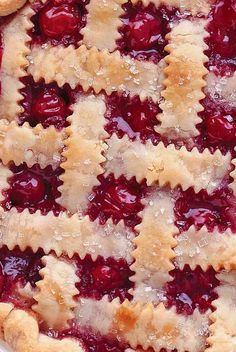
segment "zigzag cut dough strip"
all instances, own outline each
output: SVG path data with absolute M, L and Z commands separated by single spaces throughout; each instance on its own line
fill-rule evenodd
M 179 352 L 201 352 L 204 348 L 207 334 L 208 323 L 207 314 L 202 314 L 196 309 L 191 316 L 187 316 L 177 314 L 174 308 L 167 310 L 162 303 L 155 307 L 151 304 L 134 303 L 127 301 L 121 304 L 117 298 L 110 303 L 105 295 L 102 300 L 98 301 L 90 299 L 80 299 L 76 313 L 77 324 L 82 327 L 89 327 L 97 331 L 103 335 L 111 335 L 129 344 L 133 348 L 140 346 L 145 350 L 152 347 L 155 352 L 159 352 L 163 347 L 170 351 L 175 349 Z
M 126 135 L 121 139 L 113 135 L 107 142 L 108 148 L 105 154 L 107 161 L 105 168 L 107 173 L 114 172 L 115 176 L 118 177 L 123 174 L 130 178 L 135 176 L 138 182 L 146 178 L 148 186 L 158 182 L 161 187 L 169 183 L 172 189 L 180 184 L 183 190 L 193 187 L 197 193 L 202 189 L 206 189 L 208 192 L 212 192 L 219 184 L 230 169 L 230 163 L 231 159 L 230 154 L 222 155 L 218 149 L 213 155 L 206 148 L 201 154 L 195 147 L 190 153 L 184 146 L 177 150 L 172 144 L 166 147 L 161 142 L 155 147 L 149 140 L 146 144 L 142 144 L 140 140 L 130 141 Z
M 192 15 L 196 15 L 198 13 L 202 13 L 207 14 L 209 13 L 211 4 L 209 0 L 141 0 L 144 5 L 144 6 L 148 6 L 151 2 L 152 3 L 157 7 L 161 6 L 159 5 L 164 5 L 171 8 L 176 7 L 182 12 L 186 11 L 190 11 Z M 131 0 L 133 4 L 137 4 L 139 0 Z
M 119 52 L 110 53 L 106 50 L 100 51 L 95 47 L 88 49 L 83 45 L 76 49 L 72 46 L 66 48 L 61 46 L 53 47 L 48 45 L 43 48 L 35 45 L 32 49 L 30 59 L 30 65 L 27 72 L 32 75 L 36 82 L 43 78 L 47 84 L 54 81 L 61 87 L 67 82 L 73 89 L 80 84 L 85 92 L 90 88 L 94 89 L 95 93 L 105 90 L 108 95 L 115 91 L 127 92 L 133 95 L 139 95 L 142 100 L 149 98 L 156 102 L 159 98 L 162 87 L 162 74 L 163 60 L 157 65 L 152 63 L 135 60 L 127 56 L 121 56 Z
M 3 191 L 8 189 L 10 187 L 8 181 L 8 180 L 13 174 L 9 169 L 0 162 L 0 201 L 1 203 L 4 199 L 4 196 Z
M 3 52 L 1 69 L 0 74 L 0 78 L 2 90 L 0 97 L 0 117 L 10 121 L 15 120 L 24 109 L 19 105 L 19 101 L 23 99 L 23 97 L 19 91 L 25 86 L 20 82 L 20 78 L 25 76 L 26 74 L 25 70 L 29 63 L 26 57 L 30 52 L 30 50 L 27 44 L 30 40 L 30 36 L 26 33 L 31 29 L 33 25 L 30 20 L 30 19 L 34 12 L 29 6 L 25 6 L 11 22 L 10 24 L 3 29 L 2 34 L 4 48 Z
M 171 276 L 169 275 L 169 271 L 173 270 L 174 266 L 171 261 L 174 259 L 175 255 L 173 248 L 176 246 L 177 242 L 174 238 L 174 236 L 178 231 L 173 222 L 174 215 L 173 210 L 174 203 L 169 194 L 158 190 L 148 201 L 144 209 L 140 214 L 142 218 L 142 222 L 136 226 L 136 229 L 139 234 L 135 237 L 133 242 L 136 247 L 132 254 L 135 261 L 131 266 L 131 269 L 136 273 L 130 279 L 135 282 L 135 287 L 132 293 L 135 301 L 149 302 L 151 301 L 157 303 L 159 298 L 161 298 L 160 293 L 165 283 L 171 280 Z
M 29 245 L 35 253 L 41 247 L 46 255 L 51 251 L 55 251 L 57 256 L 64 254 L 71 258 L 76 252 L 82 259 L 89 253 L 94 261 L 99 254 L 106 258 L 111 256 L 117 258 L 122 258 L 131 263 L 132 259 L 130 253 L 133 249 L 132 241 L 134 236 L 127 228 L 126 230 L 123 221 L 116 225 L 109 221 L 103 226 L 98 224 L 98 222 L 91 222 L 88 217 L 79 218 L 76 213 L 73 217 L 69 217 L 64 213 L 60 213 L 57 217 L 51 212 L 44 216 L 38 211 L 31 215 L 27 209 L 19 214 L 15 208 L 5 211 L 0 207 L 0 234 L 1 232 L 0 244 L 5 245 L 11 250 L 18 245 L 23 252 Z
M 42 262 L 44 266 L 39 273 L 43 279 L 35 283 L 38 290 L 33 297 L 37 303 L 32 306 L 33 311 L 37 312 L 42 319 L 46 322 L 49 328 L 61 330 L 68 327 L 68 321 L 74 318 L 73 310 L 76 306 L 75 296 L 79 293 L 75 286 L 79 279 L 76 274 L 76 268 L 72 263 L 68 263 L 64 260 L 60 260 L 52 255 L 42 257 Z
M 207 340 L 209 347 L 205 352 L 216 352 L 227 351 L 234 352 L 236 343 L 236 271 L 231 271 L 230 273 L 222 272 L 217 275 L 217 279 L 220 280 L 220 283 L 216 290 L 218 297 L 215 301 L 212 302 L 212 306 L 215 308 L 214 312 L 210 315 L 210 319 L 212 323 L 209 328 L 210 332 L 210 335 Z
M 199 264 L 204 271 L 205 271 L 211 266 L 217 271 L 224 269 L 228 271 L 236 269 L 236 236 L 230 230 L 226 230 L 224 233 L 220 233 L 218 229 L 216 229 L 211 233 L 203 226 L 198 232 L 193 225 L 187 231 L 182 233 L 177 237 L 178 245 L 174 248 L 176 256 L 175 263 L 182 269 L 186 263 L 194 270 Z
M 73 107 L 74 112 L 68 119 L 70 126 L 65 130 L 69 137 L 65 142 L 66 148 L 62 154 L 65 159 L 61 166 L 65 171 L 60 177 L 63 183 L 59 189 L 61 196 L 58 202 L 73 214 L 77 212 L 82 212 L 87 208 L 88 202 L 88 197 L 94 186 L 98 184 L 97 176 L 103 173 L 103 169 L 100 164 L 105 161 L 103 153 L 107 146 L 103 141 L 109 135 L 104 131 L 105 119 L 104 115 L 106 110 L 105 102 L 102 97 L 96 97 L 91 95 L 85 98 L 81 98 Z
M 22 126 L 18 126 L 16 122 L 13 121 L 9 124 L 7 120 L 0 120 L 0 158 L 5 165 L 11 161 L 13 161 L 17 166 L 24 162 L 30 167 L 37 163 L 43 168 L 51 164 L 54 169 L 59 166 L 61 159 L 60 153 L 63 148 L 63 143 L 64 133 L 58 131 L 52 126 L 46 129 L 44 129 L 40 124 L 33 128 L 30 127 L 28 123 L 26 123 Z
M 164 49 L 170 53 L 165 59 L 167 66 L 164 71 L 166 78 L 164 81 L 165 90 L 160 93 L 165 100 L 159 105 L 163 112 L 157 116 L 160 124 L 156 129 L 158 133 L 166 135 L 171 138 L 188 138 L 198 135 L 199 131 L 195 126 L 201 122 L 201 118 L 197 115 L 203 108 L 200 102 L 205 96 L 202 90 L 206 83 L 203 78 L 208 72 L 204 65 L 208 59 L 204 52 L 207 47 L 204 40 L 208 33 L 203 29 L 207 21 L 196 21 L 192 22 L 186 20 L 176 25 L 167 36 L 169 43 Z
M 87 16 L 87 24 L 81 31 L 83 38 L 82 42 L 89 48 L 96 47 L 100 50 L 107 49 L 110 51 L 116 50 L 116 41 L 120 36 L 118 29 L 122 24 L 120 17 L 124 12 L 122 5 L 128 0 L 90 0 L 90 3 L 86 7 L 88 13 Z
M 224 77 L 218 76 L 213 72 L 209 72 L 206 79 L 207 83 L 206 87 L 205 88 L 205 93 L 206 93 L 214 100 L 215 100 L 217 96 L 217 102 L 221 104 L 227 104 L 229 107 L 236 108 L 236 71 L 232 76 L 228 77 Z

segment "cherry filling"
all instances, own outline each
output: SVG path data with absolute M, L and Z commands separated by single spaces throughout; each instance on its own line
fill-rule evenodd
M 236 43 L 235 39 L 236 25 L 236 5 L 235 0 L 218 0 L 213 8 L 210 18 L 211 19 L 207 29 L 210 35 L 210 36 L 206 41 L 209 47 L 207 54 L 210 59 L 208 65 L 212 69 L 217 73 L 223 76 L 227 76 L 232 74 L 236 68 Z
M 90 297 L 98 300 L 102 298 L 104 295 L 108 295 L 111 300 L 118 296 L 122 302 L 125 298 L 131 299 L 132 296 L 127 292 L 134 284 L 128 280 L 134 273 L 129 269 L 129 265 L 125 260 L 121 259 L 115 259 L 111 257 L 106 259 L 99 257 L 94 262 L 88 254 L 83 260 L 76 258 L 77 270 L 77 275 L 80 277 L 80 281 L 77 286 L 82 297 Z
M 120 29 L 121 38 L 117 42 L 117 47 L 122 53 L 131 55 L 139 60 L 150 60 L 156 62 L 160 61 L 166 54 L 163 48 L 166 46 L 167 42 L 165 38 L 170 29 L 170 23 L 174 17 L 178 16 L 178 12 L 174 9 L 170 10 L 162 6 L 157 9 L 154 4 L 150 4 L 148 7 L 144 8 L 140 1 L 137 5 L 133 5 L 129 2 L 124 5 L 125 14 L 121 18 L 123 25 Z
M 198 127 L 201 135 L 198 139 L 198 144 L 200 139 L 202 144 L 203 148 L 208 148 L 212 151 L 218 149 L 225 153 L 225 152 L 229 151 L 233 152 L 235 146 L 236 140 L 236 108 L 234 108 L 228 104 L 220 101 L 207 95 L 201 103 L 205 109 L 200 113 L 200 115 L 203 121 Z
M 34 288 L 36 281 L 40 280 L 39 270 L 42 268 L 41 259 L 43 253 L 41 250 L 34 254 L 31 250 L 28 249 L 22 253 L 19 249 L 9 250 L 5 247 L 0 248 L 0 298 L 1 302 L 12 302 L 16 306 L 22 308 L 29 308 L 33 302 L 28 298 L 24 297 L 19 290 L 23 288 L 29 282 Z
M 143 102 L 140 101 L 139 97 L 134 97 L 132 98 L 124 94 L 113 93 L 111 96 L 107 97 L 107 104 L 106 117 L 108 121 L 105 128 L 109 134 L 115 133 L 121 138 L 126 134 L 132 139 L 139 137 L 144 141 L 151 139 L 153 143 L 157 143 L 159 140 L 159 135 L 155 132 L 154 128 L 157 124 L 157 120 L 156 116 L 160 111 L 159 107 L 151 101 L 147 100 Z
M 32 20 L 34 27 L 31 34 L 33 43 L 41 44 L 49 42 L 53 45 L 63 44 L 67 46 L 71 44 L 77 45 L 82 38 L 80 31 L 86 24 L 86 11 L 85 6 L 88 2 L 88 0 L 51 0 L 44 4 L 40 2 L 35 4 L 34 7 L 36 14 L 32 18 Z
M 4 191 L 5 199 L 2 204 L 5 209 L 10 209 L 15 206 L 20 211 L 26 208 L 28 208 L 31 214 L 39 210 L 45 215 L 50 211 L 53 211 L 56 216 L 64 209 L 60 205 L 56 203 L 56 199 L 61 195 L 57 188 L 63 183 L 58 179 L 63 170 L 59 168 L 54 171 L 50 165 L 44 169 L 41 169 L 37 163 L 32 168 L 28 168 L 25 163 L 18 166 L 12 165 L 10 168 L 13 173 L 8 182 L 10 186 L 8 190 Z
M 22 81 L 25 87 L 21 91 L 23 98 L 21 103 L 24 111 L 19 118 L 20 125 L 27 121 L 33 127 L 40 123 L 45 129 L 51 125 L 55 126 L 58 130 L 68 125 L 66 119 L 71 113 L 69 107 L 73 101 L 72 96 L 72 92 L 68 85 L 64 86 L 63 88 L 59 88 L 56 83 L 46 84 L 42 81 L 36 83 L 31 76 L 23 77 Z
M 176 200 L 175 207 L 176 224 L 181 231 L 187 230 L 191 225 L 195 225 L 199 230 L 204 224 L 212 231 L 215 226 L 219 226 L 219 229 L 223 231 L 229 227 L 235 231 L 236 229 L 235 213 L 236 209 L 236 201 L 228 187 L 222 184 L 222 187 L 216 190 L 209 196 L 205 190 L 201 190 L 197 195 L 192 188 L 191 188 L 186 191 L 180 191 L 178 199 Z
M 173 278 L 171 282 L 167 283 L 165 288 L 166 290 L 167 303 L 167 307 L 176 306 L 177 312 L 188 315 L 193 313 L 194 309 L 197 308 L 203 313 L 207 311 L 211 306 L 212 301 L 217 298 L 217 294 L 213 290 L 220 284 L 215 275 L 216 273 L 211 267 L 205 272 L 198 266 L 195 270 L 191 270 L 189 266 L 185 265 L 184 269 L 182 270 L 176 268 L 170 273 Z
M 130 346 L 127 346 L 121 343 L 117 340 L 96 334 L 91 331 L 82 331 L 77 328 L 79 327 L 75 327 L 71 329 L 63 332 L 63 333 L 59 335 L 60 338 L 67 337 L 73 337 L 79 339 L 81 343 L 82 341 L 83 347 L 86 351 L 87 352 L 122 352 L 129 351 L 126 349 Z
M 140 218 L 138 214 L 143 208 L 141 201 L 147 191 L 146 183 L 138 184 L 134 177 L 129 180 L 122 176 L 115 180 L 113 173 L 106 177 L 102 176 L 104 175 L 99 176 L 100 185 L 94 188 L 93 193 L 90 197 L 90 203 L 87 211 L 92 221 L 99 218 L 101 224 L 104 224 L 108 218 L 112 218 L 113 222 L 116 223 L 123 219 L 128 227 L 133 227 L 140 222 Z

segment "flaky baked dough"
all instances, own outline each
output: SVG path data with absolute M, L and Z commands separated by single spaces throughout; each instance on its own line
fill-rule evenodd
M 157 7 L 160 5 L 164 5 L 169 7 L 175 7 L 179 8 L 181 12 L 186 11 L 190 11 L 194 16 L 198 13 L 202 13 L 206 14 L 209 12 L 211 3 L 213 3 L 213 1 L 209 0 L 141 0 L 144 5 L 144 6 L 148 6 L 151 2 L 152 3 Z M 134 4 L 138 3 L 139 0 L 131 0 Z
M 60 164 L 65 171 L 60 178 L 63 182 L 62 186 L 59 189 L 61 196 L 58 202 L 73 214 L 77 212 L 81 213 L 86 210 L 88 202 L 88 197 L 94 187 L 100 183 L 96 177 L 104 172 L 101 165 L 106 160 L 103 154 L 107 147 L 104 141 L 109 135 L 104 129 L 105 123 L 105 114 L 106 108 L 104 98 L 101 96 L 96 97 L 91 95 L 89 96 L 80 98 L 72 108 L 74 113 L 68 119 L 70 126 L 66 128 L 67 139 L 64 141 L 65 148 L 62 154 L 65 161 Z
M 86 26 L 80 31 L 83 36 L 82 42 L 89 48 L 95 46 L 100 50 L 107 49 L 112 52 L 116 49 L 116 40 L 121 36 L 118 30 L 122 23 L 120 17 L 124 12 L 122 6 L 127 0 L 90 0 L 89 4 L 86 7 L 88 13 Z
M 207 47 L 203 39 L 208 35 L 204 28 L 208 21 L 188 21 L 186 20 L 176 25 L 167 36 L 168 44 L 165 49 L 169 54 L 164 58 L 168 66 L 164 69 L 165 79 L 163 83 L 166 88 L 160 93 L 165 100 L 159 104 L 162 111 L 157 117 L 161 124 L 156 127 L 156 131 L 171 138 L 188 138 L 198 135 L 199 131 L 195 126 L 202 121 L 198 113 L 204 109 L 200 102 L 205 96 L 202 90 L 206 83 L 204 77 L 208 72 L 204 64 L 209 60 L 204 53 Z
M 57 217 L 51 211 L 47 215 L 43 215 L 38 211 L 31 215 L 27 208 L 20 213 L 14 208 L 8 211 L 4 211 L 0 206 L 0 245 L 6 245 L 10 250 L 18 246 L 23 251 L 30 246 L 35 253 L 41 247 L 46 255 L 51 251 L 55 252 L 58 257 L 65 253 L 70 259 L 76 252 L 82 260 L 89 253 L 94 261 L 98 257 L 96 256 L 100 255 L 106 258 L 110 256 L 118 259 L 123 258 L 131 264 L 132 258 L 130 254 L 134 248 L 132 242 L 134 235 L 129 229 L 127 229 L 122 221 L 115 226 L 110 219 L 105 225 L 100 225 L 98 221 L 90 222 L 88 215 L 81 218 L 76 214 L 70 217 L 64 212 L 60 213 Z M 0 168 L 0 185 L 4 190 L 8 185 L 6 180 L 12 173 L 4 166 Z
M 46 129 L 44 129 L 39 123 L 35 128 L 30 127 L 28 123 L 24 123 L 24 126 L 19 126 L 14 120 L 10 123 L 6 120 L 0 120 L 0 158 L 6 166 L 12 160 L 17 166 L 24 162 L 30 167 L 38 163 L 43 169 L 50 164 L 54 169 L 58 167 L 61 161 L 61 152 L 64 146 L 63 140 L 65 137 L 65 133 L 57 130 L 53 125 Z
M 55 81 L 61 88 L 66 82 L 73 88 L 80 84 L 86 93 L 92 87 L 96 94 L 104 90 L 108 95 L 115 91 L 126 92 L 132 95 L 139 95 L 141 99 L 151 98 L 156 102 L 160 97 L 160 92 L 162 88 L 162 70 L 163 64 L 162 60 L 158 65 L 147 61 L 141 62 L 127 56 L 123 56 L 117 51 L 110 53 L 106 50 L 99 51 L 95 46 L 89 49 L 84 45 L 82 45 L 76 50 L 72 45 L 66 48 L 62 46 L 53 47 L 49 45 L 44 47 L 38 46 L 33 46 L 30 56 L 30 64 L 28 71 L 37 82 L 44 77 L 46 84 Z
M 46 323 L 49 328 L 60 330 L 65 329 L 69 326 L 68 321 L 74 318 L 73 310 L 76 306 L 75 297 L 79 292 L 76 288 L 76 283 L 79 282 L 79 278 L 76 274 L 76 268 L 74 264 L 62 259 L 57 258 L 52 255 L 42 257 L 42 263 L 44 266 L 39 272 L 42 278 L 42 280 L 37 281 L 36 286 L 37 287 L 36 292 L 33 297 L 36 302 L 32 307 L 33 311 L 37 312 L 39 315 Z
M 131 141 L 126 135 L 121 139 L 114 135 L 107 141 L 108 148 L 104 155 L 108 159 L 104 167 L 108 175 L 112 169 L 116 178 L 123 174 L 129 179 L 135 175 L 138 182 L 146 179 L 149 186 L 157 182 L 161 187 L 169 184 L 171 188 L 181 185 L 182 189 L 185 190 L 192 186 L 198 193 L 201 189 L 205 189 L 210 193 L 218 186 L 222 179 L 229 171 L 231 167 L 231 157 L 229 153 L 224 156 L 218 149 L 212 155 L 207 148 L 202 153 L 195 148 L 190 151 L 183 147 L 177 150 L 173 144 L 169 144 L 167 147 L 161 142 L 155 146 L 149 140 L 143 145 L 140 140 Z

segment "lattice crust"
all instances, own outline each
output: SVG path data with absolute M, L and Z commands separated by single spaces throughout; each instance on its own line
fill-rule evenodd
M 19 309 L 15 309 L 10 305 L 6 303 L 0 303 L 1 320 L 0 318 L 1 327 L 4 332 L 4 339 L 14 352 L 59 352 L 83 352 L 84 350 L 80 345 L 78 340 L 75 341 L 71 339 L 67 338 L 61 340 L 57 340 L 40 333 L 39 332 L 39 327 L 37 321 L 34 316 L 30 315 L 30 313 Z
M 64 184 L 59 189 L 61 193 L 61 198 L 57 201 L 72 213 L 81 212 L 86 209 L 88 202 L 88 197 L 94 186 L 98 184 L 97 176 L 103 173 L 103 169 L 100 164 L 106 160 L 102 154 L 105 150 L 107 146 L 103 141 L 109 135 L 104 131 L 105 119 L 104 115 L 106 110 L 105 102 L 102 97 L 96 97 L 91 95 L 80 99 L 73 107 L 74 112 L 68 119 L 70 126 L 66 130 L 69 137 L 65 142 L 66 149 L 62 154 L 66 161 L 61 164 L 61 167 L 65 169 L 65 173 L 60 177 Z
M 5 166 L 0 162 L 0 202 L 4 200 L 4 196 L 3 194 L 4 190 L 9 189 L 8 178 L 12 176 L 12 172 Z
M 219 102 L 223 104 L 226 103 L 231 106 L 235 108 L 236 108 L 236 73 L 231 77 L 226 77 L 216 76 L 213 71 L 207 74 L 207 85 L 205 88 L 205 92 L 207 92 L 213 99 L 217 99 L 217 102 Z
M 10 120 L 15 120 L 18 115 L 22 112 L 22 107 L 17 103 L 23 98 L 19 91 L 23 86 L 19 79 L 25 75 L 25 70 L 28 65 L 28 61 L 26 57 L 30 52 L 30 50 L 26 43 L 30 41 L 30 37 L 27 33 L 33 26 L 30 19 L 34 12 L 29 6 L 25 6 L 11 21 L 8 25 L 3 28 L 2 32 L 3 46 L 4 46 L 0 76 L 1 85 L 2 89 L 0 97 L 0 118 L 4 118 Z
M 26 2 L 26 0 L 0 0 L 0 16 L 6 16 L 16 11 L 22 7 Z
M 5 245 L 11 250 L 18 245 L 23 252 L 29 245 L 35 253 L 41 247 L 47 255 L 50 251 L 54 251 L 58 257 L 64 253 L 71 258 L 76 253 L 83 259 L 86 254 L 90 254 L 94 260 L 100 255 L 106 258 L 110 256 L 117 258 L 125 258 L 130 264 L 132 260 L 130 253 L 133 249 L 132 241 L 134 236 L 127 228 L 126 230 L 123 221 L 116 225 L 109 221 L 103 226 L 96 222 L 91 222 L 87 216 L 80 219 L 76 214 L 70 218 L 63 212 L 57 217 L 51 212 L 44 216 L 38 211 L 31 215 L 27 209 L 19 214 L 15 208 L 9 211 L 5 211 L 0 207 L 0 231 L 1 235 L 0 244 Z M 2 176 L 2 171 L 0 174 Z
M 203 78 L 208 72 L 204 65 L 208 59 L 204 54 L 204 51 L 207 47 L 204 42 L 207 32 L 203 29 L 207 21 L 195 21 L 193 22 L 185 20 L 177 24 L 167 36 L 169 43 L 164 50 L 170 53 L 165 59 L 168 65 L 164 71 L 166 78 L 164 81 L 166 88 L 161 94 L 164 100 L 160 105 L 162 113 L 157 116 L 161 124 L 156 128 L 157 132 L 166 135 L 171 138 L 185 138 L 195 136 L 199 134 L 196 125 L 200 123 L 202 119 L 197 114 L 204 109 L 199 101 L 205 97 L 202 89 L 206 84 Z
M 122 24 L 120 17 L 123 13 L 122 5 L 128 0 L 91 0 L 86 8 L 88 13 L 87 18 L 87 23 L 85 27 L 81 30 L 81 34 L 83 34 L 83 42 L 86 46 L 90 48 L 94 46 L 101 50 L 106 49 L 112 51 L 116 49 L 116 41 L 120 36 L 118 29 Z
M 42 279 L 35 284 L 39 290 L 33 297 L 37 303 L 32 308 L 47 324 L 49 328 L 58 329 L 64 329 L 68 327 L 68 321 L 74 318 L 73 308 L 76 308 L 75 296 L 80 292 L 76 289 L 75 285 L 79 280 L 76 274 L 76 269 L 73 263 L 68 263 L 64 260 L 60 260 L 51 255 L 42 257 L 42 262 L 45 266 L 39 271 Z
M 24 162 L 30 167 L 37 163 L 43 168 L 50 165 L 54 168 L 59 166 L 61 159 L 60 153 L 63 147 L 64 132 L 59 132 L 52 126 L 46 129 L 44 129 L 41 125 L 37 125 L 35 128 L 31 128 L 27 122 L 22 127 L 18 126 L 16 122 L 12 121 L 10 124 L 7 120 L 0 120 L 0 158 L 5 165 L 12 160 L 17 166 Z
M 236 271 L 231 271 L 233 272 L 227 273 L 222 272 L 216 276 L 221 282 L 216 291 L 219 297 L 212 304 L 215 308 L 215 310 L 210 316 L 212 323 L 209 328 L 211 333 L 207 340 L 210 347 L 206 349 L 206 352 L 218 352 L 225 351 L 234 352 L 236 344 Z
M 192 316 L 178 315 L 174 309 L 167 310 L 161 302 L 156 308 L 151 304 L 144 305 L 140 303 L 135 304 L 127 301 L 121 304 L 116 300 L 109 302 L 105 296 L 102 300 L 98 301 L 90 299 L 81 299 L 76 314 L 78 319 L 77 324 L 83 327 L 89 327 L 96 331 L 106 335 L 114 335 L 128 343 L 133 349 L 140 345 L 145 350 L 151 346 L 155 352 L 159 352 L 162 348 L 166 348 L 168 351 L 176 349 L 180 352 L 198 352 L 203 351 L 208 327 L 207 315 L 201 315 L 196 309 Z
M 223 233 L 221 233 L 216 227 L 212 233 L 204 226 L 198 232 L 193 225 L 191 226 L 188 231 L 181 233 L 177 238 L 178 244 L 175 248 L 175 255 L 176 253 L 175 263 L 182 269 L 186 263 L 194 270 L 198 264 L 203 270 L 207 270 L 211 266 L 217 271 L 224 269 L 228 271 L 236 269 L 236 236 L 229 230 Z
M 158 190 L 147 202 L 146 208 L 140 214 L 142 218 L 141 224 L 135 227 L 139 234 L 133 241 L 136 247 L 132 254 L 135 261 L 131 268 L 136 274 L 130 279 L 135 282 L 135 288 L 133 293 L 135 301 L 142 301 L 146 302 L 151 301 L 157 302 L 162 298 L 161 292 L 163 285 L 172 279 L 168 272 L 175 268 L 171 261 L 176 256 L 173 249 L 177 243 L 174 236 L 178 231 L 173 222 L 174 217 L 173 210 L 173 202 L 169 194 L 162 192 Z
M 107 173 L 114 172 L 115 176 L 117 177 L 123 174 L 130 178 L 134 175 L 139 182 L 146 178 L 148 185 L 158 182 L 161 187 L 169 183 L 172 189 L 180 184 L 184 190 L 192 186 L 198 193 L 201 189 L 205 189 L 209 192 L 213 191 L 219 184 L 230 169 L 230 154 L 224 155 L 218 150 L 212 155 L 207 148 L 201 153 L 195 148 L 189 152 L 185 147 L 181 147 L 178 151 L 173 145 L 168 145 L 166 148 L 162 142 L 155 146 L 149 141 L 144 145 L 139 140 L 130 141 L 127 136 L 120 139 L 114 135 L 107 141 L 108 149 L 105 154 L 107 161 L 105 166 Z
M 230 176 L 233 178 L 233 182 L 228 185 L 232 188 L 232 189 L 235 196 L 236 196 L 236 158 L 232 160 L 232 164 L 234 165 L 234 169 L 230 174 Z
M 80 84 L 85 92 L 92 87 L 97 94 L 104 89 L 108 95 L 115 91 L 128 92 L 132 95 L 139 95 L 142 100 L 149 97 L 156 101 L 160 97 L 163 61 L 158 65 L 148 62 L 142 62 L 125 56 L 121 56 L 119 52 L 110 53 L 106 50 L 100 51 L 95 47 L 88 49 L 83 45 L 76 49 L 72 46 L 66 48 L 61 46 L 53 47 L 49 45 L 42 47 L 38 46 L 34 46 L 31 51 L 30 64 L 28 71 L 34 78 L 36 82 L 44 78 L 47 84 L 55 80 L 61 88 L 66 82 L 73 88 Z
M 190 11 L 194 16 L 198 13 L 202 13 L 206 14 L 209 12 L 210 8 L 210 4 L 214 2 L 214 0 L 164 0 L 141 0 L 145 7 L 146 6 L 151 3 L 152 3 L 157 7 L 161 5 L 164 5 L 168 7 L 177 7 L 181 12 L 186 11 Z M 131 0 L 134 4 L 138 3 L 139 0 Z

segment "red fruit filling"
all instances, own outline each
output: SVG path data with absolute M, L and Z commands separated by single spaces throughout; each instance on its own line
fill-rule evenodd
M 170 31 L 170 23 L 174 17 L 178 16 L 178 12 L 174 9 L 170 10 L 162 6 L 157 9 L 154 4 L 150 4 L 148 7 L 144 8 L 140 1 L 137 5 L 133 5 L 129 2 L 123 6 L 126 13 L 121 18 L 123 25 L 120 29 L 121 38 L 117 42 L 118 49 L 125 55 L 129 54 L 139 60 L 150 60 L 156 62 L 160 61 L 166 54 L 164 47 L 166 46 L 167 42 L 165 38 L 166 34 Z
M 207 27 L 210 37 L 206 39 L 206 41 L 209 47 L 209 50 L 207 50 L 207 54 L 210 60 L 209 61 L 208 66 L 218 74 L 225 76 L 231 75 L 236 69 L 236 43 L 235 39 L 236 27 L 236 5 L 235 0 L 218 0 L 212 10 L 210 17 L 210 22 Z
M 224 231 L 229 227 L 235 231 L 236 229 L 235 213 L 236 209 L 236 201 L 232 194 L 232 191 L 226 186 L 224 185 L 220 188 L 215 190 L 212 194 L 208 195 L 206 191 L 202 190 L 197 195 L 192 188 L 191 188 L 186 191 L 180 191 L 178 199 L 176 200 L 175 207 L 176 224 L 181 231 L 187 230 L 191 225 L 195 225 L 199 229 L 205 224 L 211 231 L 215 226 L 219 226 L 220 230 Z
M 22 81 L 25 87 L 21 91 L 23 98 L 21 103 L 24 111 L 19 118 L 20 125 L 27 121 L 33 127 L 40 123 L 45 129 L 51 125 L 55 126 L 58 130 L 68 125 L 66 119 L 71 113 L 69 107 L 73 101 L 72 96 L 72 92 L 68 85 L 62 88 L 59 88 L 56 83 L 46 84 L 42 81 L 36 83 L 31 76 L 29 76 L 22 79 Z
M 143 208 L 141 201 L 147 191 L 147 187 L 145 183 L 140 184 L 133 178 L 129 180 L 122 176 L 115 180 L 113 173 L 107 177 L 102 176 L 104 175 L 99 176 L 100 185 L 95 187 L 91 196 L 90 197 L 90 203 L 87 211 L 92 221 L 99 218 L 101 224 L 104 224 L 108 218 L 112 218 L 113 222 L 116 223 L 123 219 L 128 227 L 133 227 L 140 222 L 140 218 L 138 214 Z
M 31 34 L 33 43 L 43 44 L 44 43 L 49 42 L 53 45 L 62 44 L 66 46 L 72 44 L 77 46 L 82 38 L 80 31 L 86 24 L 86 12 L 85 5 L 89 2 L 86 0 L 49 0 L 46 4 L 38 3 L 33 6 L 36 13 L 32 18 L 34 26 Z
M 127 292 L 134 284 L 128 280 L 134 274 L 129 268 L 128 264 L 125 260 L 121 259 L 108 258 L 106 259 L 99 257 L 94 262 L 88 254 L 83 260 L 76 258 L 77 274 L 81 281 L 77 284 L 81 297 L 90 297 L 98 300 L 102 298 L 104 295 L 108 295 L 111 300 L 115 298 L 115 297 L 119 297 L 121 301 L 124 301 L 126 298 L 131 299 L 132 296 Z
M 166 303 L 167 307 L 176 306 L 177 312 L 188 315 L 192 314 L 195 308 L 197 308 L 203 313 L 210 309 L 212 301 L 217 298 L 217 294 L 213 290 L 219 285 L 219 281 L 216 278 L 216 272 L 210 267 L 205 273 L 199 266 L 195 270 L 191 270 L 189 266 L 185 265 L 184 269 L 182 270 L 176 268 L 170 273 L 173 278 L 171 282 L 167 283 L 165 288 L 166 292 L 167 301 Z
M 8 182 L 10 186 L 8 190 L 4 191 L 5 199 L 2 206 L 6 209 L 10 209 L 15 206 L 19 211 L 23 211 L 23 209 L 28 208 L 31 214 L 39 210 L 45 215 L 50 211 L 53 211 L 56 216 L 64 209 L 60 205 L 56 203 L 56 199 L 61 195 L 57 188 L 63 183 L 58 179 L 63 170 L 59 168 L 54 171 L 50 165 L 44 169 L 41 169 L 37 163 L 32 168 L 28 168 L 25 163 L 18 166 L 12 165 L 10 168 L 13 173 Z
M 157 143 L 160 139 L 158 134 L 155 132 L 154 128 L 158 122 L 156 117 L 160 110 L 158 106 L 151 101 L 147 100 L 143 102 L 140 101 L 139 97 L 131 97 L 124 94 L 122 95 L 115 93 L 114 92 L 111 96 L 107 97 L 107 104 L 106 117 L 108 121 L 105 128 L 109 134 L 117 133 L 120 138 L 127 134 L 132 140 L 138 137 L 145 141 L 151 139 L 153 143 Z
M 20 294 L 19 288 L 23 288 L 28 282 L 34 287 L 36 281 L 40 280 L 39 270 L 42 268 L 41 259 L 44 253 L 40 250 L 35 254 L 30 250 L 28 249 L 22 253 L 19 249 L 9 250 L 5 247 L 0 248 L 0 298 L 1 302 L 12 302 L 16 306 L 22 308 L 29 308 L 33 302 L 31 300 L 24 297 Z
M 67 337 L 73 337 L 79 339 L 83 346 L 86 352 L 125 352 L 126 350 L 129 346 L 123 344 L 117 340 L 103 336 L 93 333 L 90 331 L 81 331 L 76 327 L 69 330 L 65 331 L 59 336 L 60 338 Z
M 200 114 L 203 121 L 199 126 L 200 136 L 201 137 L 197 137 L 197 144 L 199 144 L 203 147 L 200 149 L 208 148 L 212 151 L 219 149 L 225 153 L 229 151 L 233 152 L 235 146 L 236 140 L 236 109 L 225 103 L 223 103 L 216 99 L 211 98 L 210 96 L 206 96 L 206 97 L 201 103 L 205 109 Z

